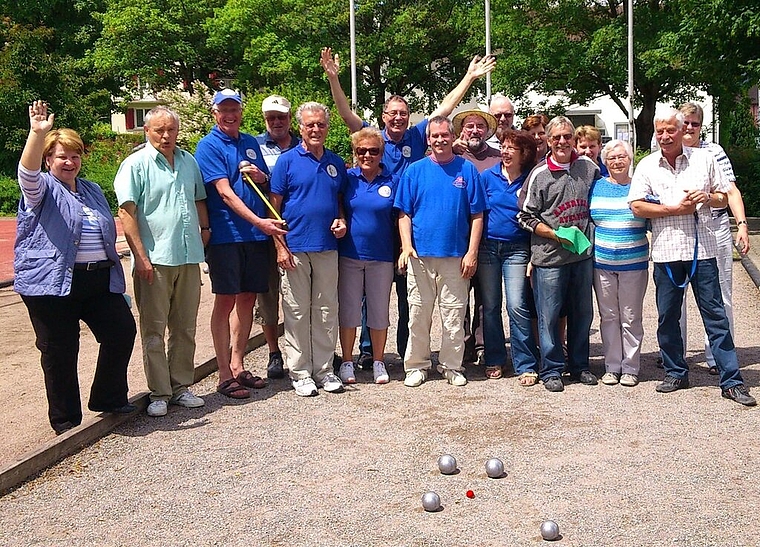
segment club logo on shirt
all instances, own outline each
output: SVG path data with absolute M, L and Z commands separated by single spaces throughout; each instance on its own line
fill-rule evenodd
M 453 183 L 454 187 L 459 188 L 466 188 L 467 184 L 465 179 L 461 176 L 459 176 L 454 179 Z
M 388 198 L 391 196 L 391 189 L 388 185 L 383 185 L 378 189 L 378 193 L 381 197 Z
M 249 159 L 254 160 L 258 159 L 257 158 L 257 155 L 255 150 L 251 149 L 247 149 L 246 151 L 246 155 Z
M 333 178 L 337 176 L 337 170 L 335 166 L 331 164 L 330 163 L 327 167 L 327 173 Z
M 402 149 L 402 155 L 406 158 L 412 157 L 411 156 L 412 151 L 410 146 L 404 146 Z

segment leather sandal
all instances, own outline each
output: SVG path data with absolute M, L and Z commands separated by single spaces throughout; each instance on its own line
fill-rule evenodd
M 265 380 L 258 376 L 254 376 L 250 371 L 244 370 L 236 378 L 239 383 L 246 387 L 256 389 L 262 389 L 267 385 Z
M 250 391 L 239 383 L 234 377 L 219 384 L 216 391 L 226 396 L 235 399 L 242 399 L 250 397 Z
M 485 374 L 486 378 L 491 379 L 498 379 L 502 378 L 502 366 L 486 366 L 485 370 Z

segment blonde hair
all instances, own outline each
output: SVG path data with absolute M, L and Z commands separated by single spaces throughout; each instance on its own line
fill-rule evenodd
M 365 127 L 351 134 L 351 145 L 354 152 L 359 142 L 365 139 L 370 139 L 376 141 L 380 150 L 380 155 L 384 154 L 384 140 L 381 132 L 377 129 L 373 127 Z
M 84 143 L 78 133 L 71 129 L 64 128 L 50 131 L 45 137 L 43 152 L 43 158 L 49 157 L 58 143 L 65 149 L 76 152 L 82 156 L 85 151 Z
M 581 141 L 579 140 L 584 139 L 598 142 L 601 146 L 601 134 L 599 130 L 592 126 L 588 125 L 578 127 L 575 131 L 575 135 L 576 141 Z

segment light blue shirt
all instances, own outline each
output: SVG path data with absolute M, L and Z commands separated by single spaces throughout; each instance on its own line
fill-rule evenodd
M 120 166 L 114 182 L 114 187 L 120 206 L 132 201 L 136 206 L 140 238 L 150 261 L 156 265 L 174 266 L 204 262 L 204 252 L 195 202 L 207 198 L 201 174 L 193 155 L 179 148 L 175 148 L 173 168 L 162 154 L 148 143 L 144 148 L 127 157 Z

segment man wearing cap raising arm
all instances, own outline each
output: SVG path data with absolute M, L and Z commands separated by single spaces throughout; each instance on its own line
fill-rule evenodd
M 481 57 L 477 56 L 472 59 L 465 75 L 458 85 L 444 98 L 438 107 L 428 118 L 413 126 L 409 127 L 410 113 L 408 102 L 399 95 L 392 95 L 385 101 L 382 117 L 384 128 L 382 132 L 385 142 L 382 163 L 389 173 L 401 177 L 409 165 L 425 157 L 428 146 L 426 132 L 428 119 L 437 116 L 447 117 L 461 101 L 473 83 L 478 79 L 494 70 L 497 61 L 491 56 Z M 352 111 L 338 78 L 339 68 L 339 60 L 337 55 L 333 56 L 330 48 L 323 48 L 320 61 L 329 81 L 332 97 L 339 113 L 352 133 L 369 124 Z M 408 336 L 408 318 L 407 289 L 404 276 L 395 276 L 398 305 L 397 350 L 400 356 L 405 354 Z M 398 241 L 396 247 L 401 247 Z
M 212 110 L 216 123 L 211 132 L 200 140 L 195 153 L 206 187 L 211 240 L 205 252 L 215 298 L 211 320 L 211 330 L 219 371 L 218 392 L 233 398 L 244 398 L 250 396 L 249 388 L 265 387 L 265 381 L 243 369 L 243 359 L 253 320 L 253 310 L 256 294 L 268 291 L 268 271 L 265 265 L 269 258 L 268 236 L 285 234 L 281 222 L 267 217 L 265 205 L 244 179 L 238 166 L 242 159 L 252 164 L 242 169 L 255 184 L 265 184 L 269 173 L 257 141 L 253 136 L 240 132 L 242 116 L 242 98 L 234 90 L 224 89 L 214 94 Z M 235 311 L 230 329 L 230 315 Z
M 269 291 L 257 295 L 256 299 L 254 319 L 262 328 L 269 350 L 269 360 L 267 368 L 267 376 L 271 379 L 284 378 L 283 359 L 278 343 L 279 303 L 280 293 L 280 278 L 277 266 L 276 253 L 274 242 L 270 239 L 269 273 Z M 268 169 L 272 171 L 277 160 L 281 154 L 299 144 L 300 139 L 291 132 L 291 103 L 285 98 L 278 95 L 271 95 L 262 101 L 262 109 L 266 126 L 266 131 L 255 138 L 259 144 Z M 263 188 L 264 192 L 268 193 L 268 188 Z

